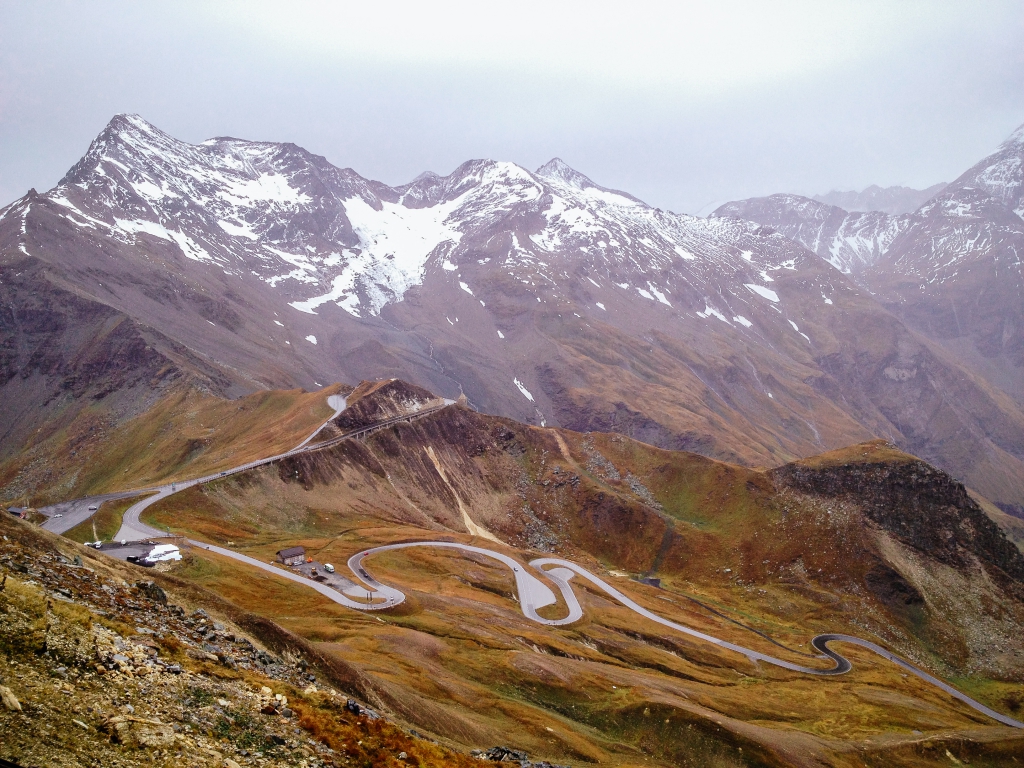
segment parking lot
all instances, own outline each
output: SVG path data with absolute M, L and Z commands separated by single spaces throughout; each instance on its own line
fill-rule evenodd
M 289 568 L 294 572 L 300 573 L 307 577 L 329 586 L 353 598 L 364 596 L 366 592 L 365 588 L 349 579 L 336 573 L 326 573 L 322 562 L 317 561 L 303 563 Z M 316 577 L 311 576 L 315 567 Z

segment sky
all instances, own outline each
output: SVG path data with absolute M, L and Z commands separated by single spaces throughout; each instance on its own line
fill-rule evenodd
M 809 195 L 876 184 L 922 187 L 954 178 L 998 146 L 1024 119 L 1024 6 L 1017 0 L 1005 2 L 716 0 L 712 2 L 532 2 L 305 2 L 205 2 L 0 0 L 0 205 L 58 182 L 115 113 L 134 112 L 179 139 L 195 143 L 216 136 L 293 142 L 363 175 L 397 186 L 428 170 L 445 174 L 472 157 L 513 161 L 532 170 L 556 155 L 603 186 L 621 189 L 668 211 L 706 214 L 720 202 L 783 191 Z

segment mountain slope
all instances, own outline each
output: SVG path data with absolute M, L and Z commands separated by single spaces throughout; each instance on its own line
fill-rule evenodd
M 770 465 L 877 436 L 889 437 L 906 449 L 949 469 L 998 502 L 1024 504 L 1024 412 L 951 356 L 912 331 L 854 284 L 783 234 L 743 220 L 675 215 L 599 185 L 556 159 L 532 173 L 511 163 L 474 159 L 445 177 L 429 174 L 393 189 L 293 146 L 219 138 L 195 146 L 175 140 L 136 116 L 117 116 L 60 184 L 45 195 L 30 194 L 0 212 L 0 257 L 6 265 L 25 262 L 81 295 L 159 332 L 223 373 L 236 392 L 400 376 L 452 399 L 463 393 L 479 409 L 540 424 L 618 431 L 667 447 L 688 449 L 753 465 Z M 912 381 L 894 370 L 924 372 Z
M 733 216 L 771 226 L 819 254 L 876 296 L 883 304 L 912 327 L 940 343 L 970 367 L 1020 403 L 1024 403 L 1024 325 L 1024 283 L 1020 253 L 1024 252 L 1024 125 L 992 154 L 975 165 L 910 215 L 889 216 L 878 213 L 851 213 L 797 196 L 783 195 L 728 203 L 717 210 L 715 216 Z

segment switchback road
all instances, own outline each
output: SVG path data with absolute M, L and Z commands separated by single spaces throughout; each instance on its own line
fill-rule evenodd
M 363 611 L 388 609 L 405 601 L 404 593 L 377 580 L 366 570 L 364 559 L 378 553 L 415 547 L 448 548 L 485 556 L 500 562 L 512 571 L 522 613 L 530 620 L 549 626 L 560 626 L 577 622 L 583 615 L 583 610 L 569 580 L 578 576 L 640 616 L 679 632 L 744 656 L 753 663 L 762 662 L 799 673 L 820 676 L 834 676 L 848 673 L 852 668 L 851 662 L 828 645 L 840 642 L 854 644 L 871 651 L 933 685 L 977 711 L 1007 726 L 1024 729 L 1023 723 L 993 710 L 878 645 L 854 636 L 839 634 L 818 635 L 810 642 L 823 660 L 832 660 L 833 667 L 822 668 L 800 665 L 723 640 L 667 619 L 643 607 L 599 577 L 571 561 L 558 558 L 538 558 L 528 564 L 539 574 L 546 576 L 559 590 L 568 609 L 565 618 L 549 619 L 538 616 L 537 610 L 558 603 L 554 592 L 535 575 L 512 557 L 486 548 L 449 542 L 425 541 L 380 546 L 359 552 L 348 559 L 348 566 L 354 577 L 365 585 L 365 589 L 357 586 L 342 593 L 282 568 L 230 550 L 194 541 L 194 546 L 231 558 L 311 587 L 340 605 Z

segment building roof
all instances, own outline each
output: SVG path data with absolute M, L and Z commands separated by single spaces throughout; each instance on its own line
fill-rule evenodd
M 280 550 L 276 553 L 279 557 L 286 558 L 303 555 L 305 554 L 305 548 L 302 546 L 297 546 Z

